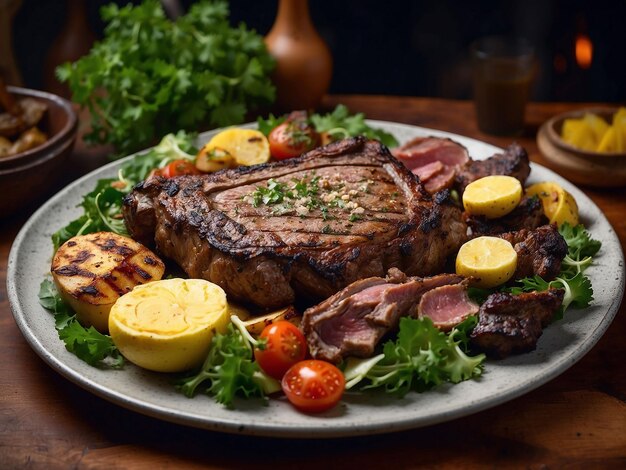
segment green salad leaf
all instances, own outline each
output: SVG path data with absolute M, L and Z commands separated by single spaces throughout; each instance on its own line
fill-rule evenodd
M 238 324 L 236 317 L 231 317 L 233 322 L 229 324 L 225 334 L 217 333 L 213 336 L 210 350 L 208 355 L 200 369 L 193 374 L 178 381 L 176 385 L 180 391 L 188 397 L 192 397 L 201 389 L 210 396 L 214 396 L 217 402 L 229 407 L 233 406 L 235 396 L 252 397 L 263 397 L 280 389 L 280 385 L 273 379 L 265 374 L 254 360 L 253 347 L 257 342 L 245 331 L 245 327 Z
M 79 323 L 70 307 L 63 301 L 52 281 L 45 279 L 40 286 L 39 299 L 42 306 L 53 313 L 55 318 L 55 324 L 59 337 L 65 344 L 67 350 L 73 353 L 82 360 L 93 366 L 116 368 L 121 368 L 124 364 L 124 358 L 112 341 L 110 336 L 101 334 L 94 327 L 86 328 Z
M 471 316 L 458 325 L 447 335 L 434 326 L 433 321 L 426 317 L 418 319 L 401 317 L 397 339 L 388 341 L 384 344 L 382 354 L 368 359 L 348 358 L 344 372 L 346 380 L 346 388 L 351 388 L 360 383 L 362 389 L 383 388 L 388 392 L 402 396 L 411 390 L 421 392 L 447 381 L 455 383 L 481 375 L 485 355 L 468 356 L 464 350 L 467 346 L 469 332 L 477 323 L 476 317 Z
M 178 129 L 196 130 L 201 127 L 217 127 L 241 123 L 250 109 L 271 104 L 275 97 L 275 89 L 269 76 L 275 64 L 260 35 L 243 24 L 233 27 L 229 24 L 228 2 L 221 0 L 195 2 L 187 13 L 172 21 L 166 16 L 158 0 L 145 0 L 138 5 L 119 6 L 113 3 L 101 8 L 101 15 L 106 25 L 103 39 L 95 44 L 89 53 L 73 63 L 67 63 L 57 68 L 57 77 L 68 84 L 74 101 L 89 109 L 91 117 L 91 132 L 84 137 L 88 142 L 113 144 L 118 155 L 125 155 L 146 147 L 162 136 Z

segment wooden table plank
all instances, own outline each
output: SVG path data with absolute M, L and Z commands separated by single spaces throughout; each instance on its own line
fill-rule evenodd
M 103 400 L 64 379 L 40 360 L 23 339 L 10 313 L 5 288 L 7 257 L 11 242 L 28 214 L 1 221 L 0 240 L 0 437 L 0 468 L 152 469 L 157 468 L 263 468 L 376 467 L 387 468 L 392 460 L 394 467 L 471 468 L 475 467 L 580 468 L 622 468 L 626 467 L 626 326 L 626 314 L 624 304 L 604 337 L 582 360 L 556 379 L 520 398 L 483 412 L 447 423 L 388 435 L 330 440 L 290 440 L 227 435 L 170 424 L 126 410 Z M 471 102 L 393 97 L 338 96 L 327 99 L 324 104 L 327 109 L 339 102 L 347 104 L 351 110 L 365 112 L 368 117 L 437 128 L 474 137 L 502 147 L 511 140 L 484 135 L 476 127 Z M 626 191 L 583 188 L 608 217 L 625 247 L 626 243 Z M 546 163 L 537 150 L 534 135 L 540 124 L 554 114 L 583 106 L 579 104 L 531 104 L 528 111 L 528 129 L 518 140 L 528 149 L 533 161 Z

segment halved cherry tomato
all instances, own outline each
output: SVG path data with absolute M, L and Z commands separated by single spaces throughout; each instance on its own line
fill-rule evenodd
M 260 338 L 266 339 L 265 349 L 255 349 L 254 353 L 255 358 L 259 365 L 267 374 L 276 379 L 280 380 L 288 369 L 296 363 L 304 359 L 307 351 L 306 340 L 301 331 L 293 324 L 288 321 L 282 320 L 270 324 L 263 329 Z
M 271 155 L 275 158 L 281 160 L 298 156 L 305 152 L 318 146 L 320 139 L 319 135 L 315 130 L 305 119 L 296 118 L 292 120 L 289 119 L 273 129 L 270 133 L 268 137 Z
M 325 411 L 335 406 L 341 398 L 345 387 L 345 379 L 342 372 L 335 365 L 319 360 L 306 360 L 297 363 L 288 370 L 283 377 L 281 383 L 282 389 L 290 402 L 297 408 L 304 412 L 315 413 Z
M 192 161 L 183 159 L 173 161 L 164 167 L 160 169 L 153 170 L 152 175 L 161 176 L 166 178 L 170 178 L 175 176 L 186 175 L 201 174 Z

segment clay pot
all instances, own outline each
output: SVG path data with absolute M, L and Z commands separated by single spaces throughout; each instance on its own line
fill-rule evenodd
M 277 88 L 277 96 L 276 105 L 279 111 L 285 112 L 297 109 L 313 109 L 318 105 L 329 87 L 332 74 L 332 57 L 328 48 L 315 29 L 310 18 L 308 6 L 308 0 L 280 0 L 276 19 L 272 28 L 265 39 L 266 44 L 271 55 L 275 58 L 277 63 L 273 76 L 273 80 Z

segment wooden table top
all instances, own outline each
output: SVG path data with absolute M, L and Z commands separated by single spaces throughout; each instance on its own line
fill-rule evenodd
M 99 398 L 68 381 L 51 369 L 32 351 L 18 329 L 11 314 L 6 293 L 7 258 L 12 241 L 32 210 L 0 222 L 0 468 L 121 468 L 190 468 L 295 467 L 299 468 L 340 467 L 389 467 L 392 461 L 394 468 L 418 467 L 457 468 L 477 467 L 578 468 L 626 468 L 626 309 L 624 302 L 608 331 L 587 355 L 559 377 L 522 397 L 483 412 L 442 424 L 386 435 L 329 440 L 289 440 L 221 434 L 167 423 L 129 411 Z M 477 138 L 502 147 L 511 139 L 491 137 L 478 131 L 471 102 L 434 99 L 370 96 L 334 96 L 324 101 L 325 108 L 343 102 L 353 111 L 364 111 L 368 117 L 440 129 Z M 626 191 L 582 188 L 606 215 L 618 234 L 622 247 L 626 246 Z M 535 137 L 538 127 L 554 114 L 578 108 L 581 104 L 544 104 L 530 104 L 527 114 L 528 130 L 518 141 L 529 151 L 532 161 L 548 165 L 538 152 Z

